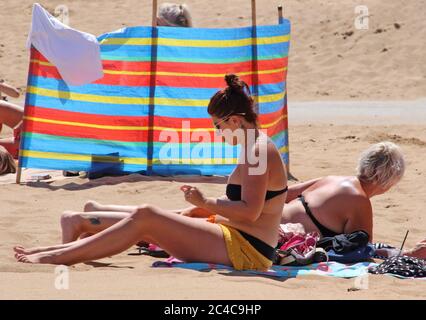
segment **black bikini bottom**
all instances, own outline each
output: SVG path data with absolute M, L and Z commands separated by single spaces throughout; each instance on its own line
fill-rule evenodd
M 244 232 L 240 230 L 236 230 L 255 248 L 255 249 L 265 257 L 270 260 L 273 261 L 275 257 L 275 248 L 272 247 L 266 243 L 259 239 Z

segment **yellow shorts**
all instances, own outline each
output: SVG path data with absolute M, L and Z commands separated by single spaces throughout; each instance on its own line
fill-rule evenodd
M 228 255 L 235 270 L 246 270 L 267 271 L 272 265 L 272 261 L 265 257 L 260 253 L 235 229 L 229 226 L 218 224 L 221 228 L 223 233 L 227 249 Z

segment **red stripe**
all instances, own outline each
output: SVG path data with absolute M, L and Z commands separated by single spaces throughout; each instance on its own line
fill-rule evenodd
M 127 142 L 139 142 L 147 141 L 147 131 L 112 130 L 104 129 L 71 126 L 69 125 L 62 125 L 39 122 L 35 122 L 31 120 L 26 120 L 26 131 L 35 133 L 52 135 L 55 136 L 63 136 L 77 138 L 86 138 L 102 140 L 113 140 Z
M 156 75 L 156 84 L 160 86 L 183 87 L 194 87 L 194 85 L 199 88 L 220 88 L 224 86 L 224 81 L 222 77 L 212 78 L 208 77 L 176 76 L 170 76 Z M 150 86 L 150 76 L 128 75 L 122 75 L 104 74 L 104 77 L 95 82 L 95 84 L 110 85 L 133 86 Z M 32 75 L 61 80 L 61 76 L 55 67 L 32 64 L 33 70 Z M 283 82 L 286 78 L 287 71 L 268 74 L 263 74 L 259 75 L 259 84 L 270 84 Z M 240 78 L 249 85 L 252 85 L 252 75 L 245 75 Z
M 45 62 L 49 62 L 35 47 L 31 47 L 31 49 L 32 59 L 39 60 Z
M 62 121 L 113 126 L 147 126 L 148 115 L 122 116 L 104 115 L 74 112 L 48 108 L 44 108 L 33 106 L 26 106 L 26 116 L 58 121 Z M 154 116 L 154 126 L 157 126 L 173 128 L 182 128 L 183 121 L 189 121 L 191 128 L 209 128 L 213 125 L 211 117 L 186 119 L 176 117 Z M 260 123 L 269 123 L 273 122 L 285 113 L 284 109 L 277 110 L 279 111 L 259 115 L 259 119 Z
M 103 125 L 116 126 L 129 126 L 146 125 L 148 116 L 124 116 L 104 115 L 84 113 L 65 111 L 56 109 L 44 108 L 33 106 L 26 106 L 27 112 L 27 116 L 60 121 L 66 121 L 84 123 Z
M 37 122 L 27 119 L 25 131 L 28 132 L 58 136 L 63 136 L 79 138 L 88 138 L 102 140 L 112 140 L 134 142 L 146 142 L 148 137 L 147 131 L 129 130 L 113 130 L 84 127 L 78 127 L 70 125 L 61 125 L 41 122 Z M 182 135 L 188 136 L 189 133 L 184 133 L 175 131 L 171 130 L 154 130 L 154 141 L 159 141 L 160 135 L 162 132 L 163 138 L 168 136 L 177 137 L 181 142 L 182 138 Z M 271 136 L 287 129 L 284 121 L 281 121 L 272 127 L 267 129 L 267 133 Z M 215 132 L 207 132 L 212 142 L 214 138 Z M 197 142 L 196 138 L 191 134 L 193 138 L 193 142 Z
M 236 73 L 251 70 L 252 66 L 252 61 L 239 62 L 233 63 L 226 63 L 216 64 L 202 63 L 180 62 L 169 62 L 159 61 L 157 64 L 157 71 L 162 72 L 172 72 L 195 73 L 213 73 L 211 74 L 221 73 L 225 74 L 230 72 L 234 72 Z M 111 70 L 142 71 L 150 71 L 150 62 L 135 62 L 121 61 L 103 60 L 103 68 Z M 267 60 L 258 60 L 258 70 L 266 70 L 275 69 L 279 66 L 287 66 L 288 61 L 287 57 Z
M 206 63 L 176 62 L 171 62 L 157 61 L 157 71 L 162 72 L 173 72 L 196 73 L 222 73 L 224 74 L 232 72 L 236 73 L 251 70 L 252 66 L 252 61 L 229 63 L 214 64 Z M 134 62 L 132 61 L 124 61 L 102 60 L 103 69 L 114 70 L 136 71 L 140 72 L 145 71 L 150 71 L 151 65 L 149 61 Z M 258 70 L 268 70 L 275 69 L 279 66 L 287 66 L 288 62 L 288 57 L 284 57 L 282 58 L 264 60 L 260 60 L 257 62 Z M 35 49 L 33 59 L 45 62 L 49 62 L 42 54 Z

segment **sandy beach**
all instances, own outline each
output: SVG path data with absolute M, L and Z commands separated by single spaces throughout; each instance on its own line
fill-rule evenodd
M 65 210 L 80 210 L 88 198 L 104 203 L 131 204 L 152 203 L 169 209 L 186 206 L 178 187 L 184 182 L 133 175 L 119 178 L 103 178 L 91 181 L 75 178 L 46 184 L 41 182 L 25 186 L 1 185 L 0 202 L 2 206 L 2 216 L 0 222 L 0 287 L 8 289 L 0 291 L 0 299 L 218 299 L 426 299 L 426 282 L 417 280 L 400 280 L 387 276 L 369 276 L 369 290 L 347 292 L 354 284 L 354 279 L 337 279 L 326 277 L 301 277 L 294 279 L 282 280 L 223 273 L 215 271 L 209 273 L 177 269 L 151 268 L 152 263 L 159 258 L 131 255 L 137 252 L 135 248 L 112 258 L 102 260 L 90 265 L 81 264 L 71 268 L 70 279 L 70 290 L 55 290 L 55 270 L 54 266 L 16 264 L 11 248 L 18 243 L 29 245 L 42 245 L 60 242 L 59 215 Z M 408 169 L 403 180 L 387 194 L 372 199 L 374 214 L 374 240 L 400 245 L 407 229 L 411 230 L 406 244 L 409 248 L 425 236 L 426 220 L 423 211 L 424 204 L 426 159 L 422 155 L 426 150 L 426 125 L 413 124 L 389 125 L 380 121 L 369 125 L 347 125 L 343 121 L 316 122 L 311 118 L 307 124 L 296 124 L 290 126 L 291 173 L 300 180 L 333 174 L 342 175 L 353 174 L 359 152 L 372 143 L 383 140 L 394 141 L 402 147 L 407 159 Z M 225 185 L 221 183 L 193 183 L 210 196 L 219 196 L 224 194 Z M 354 123 L 364 123 L 369 118 L 353 117 Z M 302 120 L 295 114 L 295 124 Z M 219 281 L 221 290 L 217 290 Z
M 372 198 L 374 217 L 374 240 L 399 246 L 408 230 L 407 249 L 426 236 L 425 196 L 426 187 L 426 61 L 424 35 L 426 31 L 426 21 L 422 15 L 426 1 L 411 2 L 367 0 L 362 3 L 370 8 L 370 26 L 369 30 L 355 30 L 353 22 L 355 1 L 322 0 L 309 2 L 285 0 L 284 13 L 294 23 L 288 74 L 290 158 L 290 172 L 300 181 L 327 175 L 354 175 L 359 154 L 370 144 L 386 140 L 400 145 L 406 157 L 407 167 L 403 180 L 385 195 Z M 169 209 L 184 207 L 185 201 L 179 188 L 188 179 L 160 178 L 131 175 L 117 178 L 107 177 L 91 181 L 77 177 L 48 183 L 33 183 L 26 185 L 5 184 L 0 186 L 0 299 L 396 299 L 426 299 L 426 282 L 418 280 L 401 280 L 388 276 L 369 275 L 368 290 L 348 291 L 354 284 L 354 279 L 337 279 L 329 277 L 301 277 L 281 280 L 257 276 L 247 276 L 239 273 L 207 272 L 150 267 L 158 258 L 136 255 L 135 247 L 116 256 L 88 264 L 81 264 L 70 267 L 70 290 L 55 290 L 55 266 L 17 264 L 11 248 L 18 244 L 29 246 L 56 244 L 61 240 L 59 218 L 64 210 L 81 210 L 88 199 L 108 203 L 132 205 L 150 203 Z M 71 26 L 97 35 L 126 26 L 150 23 L 150 1 L 39 1 L 52 12 L 59 3 L 69 5 Z M 32 1 L 2 1 L 0 20 L 6 31 L 0 40 L 0 77 L 25 91 L 28 62 L 25 42 L 29 27 Z M 188 1 L 197 27 L 232 27 L 250 25 L 250 7 L 248 1 Z M 281 1 L 258 1 L 258 24 L 276 24 L 277 16 L 275 8 Z M 206 178 L 194 183 L 209 197 L 224 195 L 225 184 Z M 0 136 L 6 136 L 10 132 L 5 129 Z M 22 99 L 15 102 L 22 105 Z

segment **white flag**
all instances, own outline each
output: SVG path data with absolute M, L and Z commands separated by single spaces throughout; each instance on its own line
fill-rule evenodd
M 28 48 L 33 46 L 54 65 L 56 66 L 62 78 L 70 85 L 81 85 L 93 82 L 103 77 L 103 73 L 102 64 L 100 56 L 100 46 L 97 39 L 94 35 L 73 29 L 62 23 L 54 17 L 37 3 L 33 5 L 32 24 L 27 43 Z

